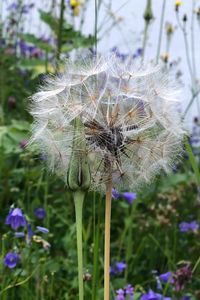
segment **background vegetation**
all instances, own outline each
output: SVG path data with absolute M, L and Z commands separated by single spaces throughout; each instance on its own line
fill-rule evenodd
M 43 300 L 63 299 L 72 300 L 77 299 L 77 289 L 76 244 L 74 207 L 71 194 L 57 177 L 47 173 L 45 169 L 45 157 L 41 155 L 38 149 L 26 147 L 30 132 L 31 118 L 27 111 L 29 104 L 28 98 L 42 81 L 46 73 L 56 71 L 56 61 L 61 58 L 72 56 L 77 52 L 84 54 L 86 50 L 92 52 L 98 51 L 98 42 L 105 37 L 106 31 L 118 26 L 120 19 L 109 13 L 112 9 L 111 2 L 97 1 L 93 12 L 96 22 L 92 25 L 95 32 L 91 35 L 85 35 L 82 30 L 86 11 L 90 5 L 89 1 L 52 1 L 49 10 L 39 10 L 40 19 L 38 27 L 45 25 L 47 34 L 43 36 L 28 31 L 25 25 L 33 9 L 37 9 L 38 1 L 32 3 L 19 0 L 14 2 L 3 0 L 0 27 L 0 209 L 1 242 L 0 249 L 1 258 L 0 265 L 0 298 L 4 300 L 18 299 Z M 130 283 L 134 288 L 134 299 L 140 299 L 146 293 L 146 299 L 166 299 L 200 299 L 200 234 L 199 230 L 200 214 L 200 117 L 199 112 L 194 115 L 193 125 L 189 127 L 191 137 L 185 140 L 185 156 L 170 176 L 161 175 L 155 182 L 138 193 L 136 199 L 130 204 L 124 196 L 113 201 L 111 243 L 111 283 L 112 299 L 132 299 L 129 294 L 119 297 L 119 289 L 123 289 Z M 198 109 L 199 82 L 194 53 L 196 37 L 191 30 L 191 39 L 188 38 L 188 17 L 191 25 L 200 21 L 200 11 L 197 1 L 192 1 L 191 11 L 185 15 L 182 11 L 181 1 L 174 1 L 173 12 L 178 20 L 175 26 L 165 21 L 164 17 L 166 1 L 164 0 L 162 10 L 157 12 L 160 21 L 158 46 L 155 60 L 167 68 L 173 69 L 177 79 L 181 81 L 183 72 L 179 66 L 178 59 L 171 61 L 170 50 L 172 37 L 177 26 L 185 44 L 186 69 L 190 77 L 190 83 L 187 87 L 188 102 L 182 116 L 187 116 L 194 103 Z M 103 264 L 104 200 L 102 195 L 90 192 L 87 196 L 84 207 L 84 232 L 85 299 L 103 299 Z M 147 0 L 143 17 L 144 26 L 141 43 L 129 53 L 136 59 L 144 61 L 149 40 L 149 31 L 154 20 L 151 2 Z M 17 230 L 24 233 L 24 237 L 16 237 L 16 232 L 10 226 L 5 224 L 6 217 L 12 207 L 19 207 L 23 212 L 34 233 L 27 227 Z M 98 15 L 102 6 L 110 8 L 106 16 L 110 22 L 108 28 L 102 29 L 98 20 Z M 10 268 L 10 264 L 4 260 L 9 252 L 18 254 L 19 258 L 14 268 Z M 123 62 L 128 54 L 124 53 L 114 44 L 112 49 L 106 49 L 115 53 Z M 166 38 L 166 51 L 161 52 L 161 40 Z M 42 218 L 37 212 L 37 208 L 43 208 L 45 212 Z M 49 233 L 41 232 L 36 226 L 48 228 Z M 167 272 L 171 272 L 167 280 L 159 276 Z M 157 293 L 153 298 L 147 294 L 150 289 Z

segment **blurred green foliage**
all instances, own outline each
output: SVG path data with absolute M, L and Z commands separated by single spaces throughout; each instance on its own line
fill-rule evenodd
M 40 11 L 41 21 L 48 25 L 54 43 L 49 43 L 32 34 L 18 31 L 14 31 L 14 37 L 3 37 L 3 24 L 1 24 L 0 75 L 0 217 L 1 234 L 0 291 L 0 300 L 55 300 L 72 300 L 77 299 L 77 283 L 75 219 L 72 196 L 61 180 L 45 171 L 45 159 L 37 149 L 27 145 L 30 134 L 32 120 L 27 111 L 29 104 L 28 98 L 36 89 L 46 71 L 53 70 L 53 63 L 57 53 L 57 41 L 59 34 L 59 18 L 54 16 L 49 12 Z M 116 290 L 124 287 L 128 282 L 135 286 L 135 299 L 139 299 L 141 293 L 151 288 L 156 290 L 156 279 L 152 271 L 156 269 L 159 274 L 169 271 L 176 272 L 180 261 L 189 261 L 195 268 L 192 279 L 186 283 L 183 291 L 177 293 L 170 285 L 165 288 L 166 295 L 178 300 L 186 293 L 193 295 L 190 299 L 200 299 L 200 265 L 199 261 L 200 231 L 183 233 L 179 229 L 179 222 L 194 220 L 200 223 L 200 201 L 198 192 L 199 180 L 199 157 L 194 156 L 191 146 L 186 141 L 186 149 L 188 153 L 174 172 L 169 176 L 160 176 L 154 183 L 142 189 L 134 203 L 130 205 L 123 199 L 113 200 L 112 217 L 111 248 L 111 262 L 125 261 L 127 265 L 126 271 L 121 274 L 111 277 L 111 299 L 115 298 Z M 83 232 L 84 248 L 84 273 L 93 277 L 86 276 L 85 287 L 85 299 L 91 299 L 92 290 L 96 288 L 96 299 L 103 299 L 103 264 L 104 200 L 103 196 L 97 193 L 89 192 L 86 198 L 84 208 L 84 228 Z M 17 239 L 12 231 L 5 223 L 5 219 L 11 205 L 21 208 L 34 229 L 37 225 L 49 228 L 50 233 L 46 236 L 42 235 L 28 244 L 22 239 Z M 94 45 L 96 39 L 92 36 L 85 36 L 71 24 L 64 20 L 62 25 L 61 46 L 61 53 L 68 55 L 70 51 L 79 48 L 88 48 Z M 8 251 L 18 251 L 21 257 L 19 265 L 14 269 L 9 269 L 3 265 L 3 258 Z M 40 56 L 23 55 L 20 51 L 19 44 L 20 40 L 42 51 Z M 37 220 L 34 215 L 34 210 L 38 207 L 43 207 L 47 214 L 45 220 Z M 48 251 L 44 247 L 44 243 L 46 239 L 52 245 Z M 11 42 L 15 40 L 16 44 Z

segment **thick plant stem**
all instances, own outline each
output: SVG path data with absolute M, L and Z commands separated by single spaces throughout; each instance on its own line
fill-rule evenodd
M 83 204 L 85 193 L 82 191 L 78 191 L 74 192 L 74 201 L 75 207 L 76 221 L 77 241 L 77 247 L 78 267 L 78 274 L 79 292 L 79 300 L 83 300 L 84 298 L 83 278 L 83 265 L 82 240 L 82 216 Z
M 104 252 L 104 300 L 109 300 L 110 296 L 110 233 L 111 215 L 111 211 L 112 191 L 112 182 L 111 177 L 110 179 L 107 183 L 106 188 L 106 194 L 105 213 L 105 233 Z

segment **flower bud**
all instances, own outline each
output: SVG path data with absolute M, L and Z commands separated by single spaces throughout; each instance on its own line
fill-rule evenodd
M 67 181 L 69 189 L 73 191 L 84 190 L 88 190 L 90 186 L 91 178 L 91 176 L 88 162 L 87 158 L 86 147 L 86 143 L 83 124 L 82 123 L 80 118 L 76 118 L 74 121 L 74 135 L 73 140 L 72 151 L 67 177 Z
M 147 5 L 144 13 L 144 17 L 143 15 L 145 21 L 148 23 L 153 19 L 152 6 L 151 0 L 147 0 Z

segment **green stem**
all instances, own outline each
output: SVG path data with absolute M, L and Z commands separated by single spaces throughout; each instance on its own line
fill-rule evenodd
M 94 235 L 94 248 L 93 261 L 93 265 L 92 284 L 92 300 L 96 300 L 97 298 L 97 290 L 99 283 L 98 284 L 99 280 L 98 276 L 99 274 L 99 251 L 100 233 L 100 215 L 98 212 L 98 216 L 97 227 L 96 224 L 96 212 L 97 210 L 99 213 L 100 205 L 99 203 L 96 211 L 96 208 L 95 201 L 96 201 L 95 197 L 95 193 L 94 195 Z
M 107 182 L 106 186 L 106 190 L 105 217 L 105 233 L 104 252 L 104 300 L 109 300 L 110 298 L 110 232 L 111 216 L 111 212 L 112 192 L 112 180 L 110 176 L 110 180 Z
M 57 49 L 57 53 L 56 57 L 58 61 L 59 60 L 61 51 L 62 43 L 62 34 L 63 28 L 64 14 L 65 4 L 65 0 L 61 0 L 60 9 L 60 14 L 59 23 L 58 34 Z
M 156 62 L 157 64 L 159 59 L 161 46 L 162 38 L 163 27 L 164 21 L 164 16 L 165 12 L 166 0 L 163 0 L 162 10 L 160 24 L 159 37 L 158 42 L 157 53 L 156 58 Z
M 74 200 L 75 208 L 76 220 L 77 240 L 77 247 L 78 267 L 78 273 L 79 293 L 79 300 L 83 300 L 84 298 L 83 278 L 83 254 L 82 247 L 83 249 L 82 242 L 82 219 L 83 203 L 85 195 L 86 194 L 82 191 L 77 191 L 75 192 L 74 193 Z
M 98 14 L 97 5 L 98 7 L 97 2 L 99 0 L 95 0 L 95 30 L 94 34 L 95 38 L 95 50 L 97 55 L 97 30 L 98 18 Z
M 147 35 L 148 31 L 149 23 L 145 21 L 145 25 L 144 32 L 143 40 L 142 53 L 141 60 L 143 63 L 145 54 L 147 39 Z

